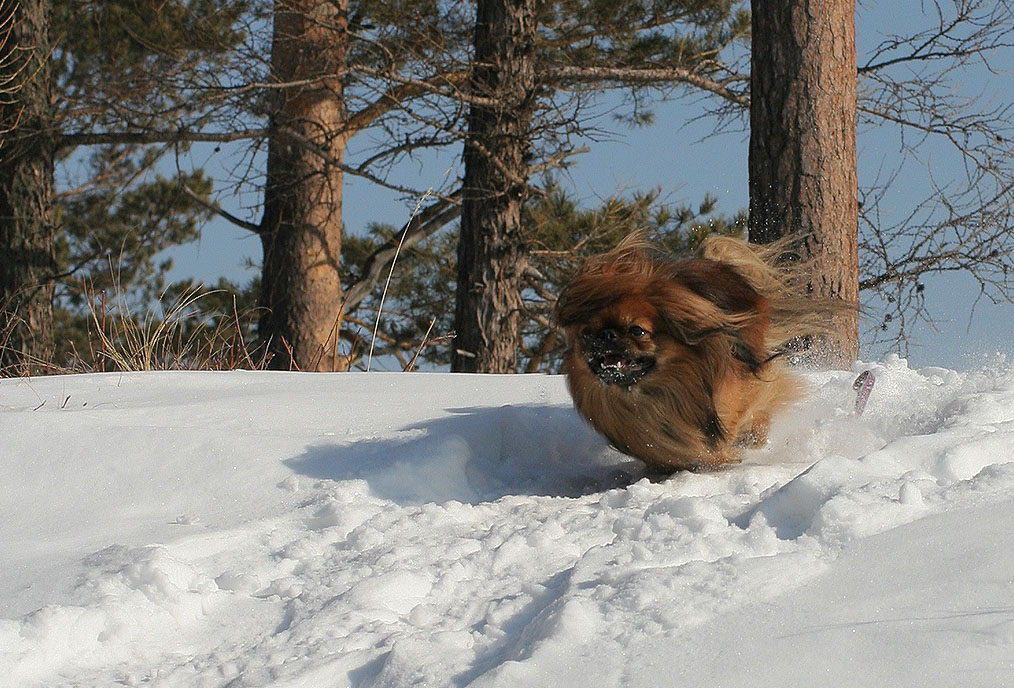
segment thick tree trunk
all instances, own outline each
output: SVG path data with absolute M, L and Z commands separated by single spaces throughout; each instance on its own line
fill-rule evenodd
M 805 253 L 815 262 L 816 274 L 812 287 L 815 295 L 841 300 L 855 307 L 858 303 L 858 220 L 855 135 L 856 127 L 856 69 L 854 0 L 752 0 L 751 132 L 749 150 L 750 240 L 764 244 L 787 235 L 800 235 Z M 819 357 L 830 365 L 846 366 L 858 357 L 858 311 L 851 307 L 837 315 L 836 336 L 820 343 Z
M 55 269 L 53 211 L 54 148 L 48 30 L 51 8 L 47 0 L 22 0 L 2 3 L 0 19 L 4 30 L 12 28 L 0 50 L 0 256 L 0 370 L 18 373 L 45 370 L 53 359 L 53 274 Z
M 452 365 L 454 372 L 515 373 L 521 335 L 522 281 L 529 255 L 521 223 L 521 210 L 527 194 L 528 160 L 531 145 L 530 134 L 535 96 L 535 0 L 479 0 L 475 36 L 475 60 L 470 93 L 492 100 L 491 105 L 471 105 L 464 151 L 464 171 L 461 229 L 458 247 L 455 328 L 457 334 Z
M 341 81 L 347 55 L 347 1 L 288 0 L 276 3 L 273 32 L 272 65 L 275 79 L 282 83 L 299 82 L 304 84 L 280 90 L 271 118 L 272 133 L 269 141 L 264 209 L 261 231 L 263 254 L 260 335 L 271 346 L 273 368 L 309 370 L 347 369 L 348 361 L 338 351 L 338 334 L 344 296 L 340 279 L 340 255 L 342 224 L 342 174 L 340 166 L 347 138 L 343 128 L 345 113 Z

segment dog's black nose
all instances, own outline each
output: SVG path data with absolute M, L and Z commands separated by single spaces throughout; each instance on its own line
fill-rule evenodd
M 618 334 L 615 329 L 607 328 L 600 331 L 598 335 L 599 339 L 608 342 L 613 342 L 617 340 Z

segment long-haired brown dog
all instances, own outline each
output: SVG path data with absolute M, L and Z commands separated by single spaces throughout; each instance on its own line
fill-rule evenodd
M 713 236 L 705 240 L 695 257 L 674 261 L 640 235 L 631 235 L 613 250 L 588 260 L 560 296 L 555 314 L 569 341 L 563 365 L 577 410 L 618 449 L 644 461 L 656 472 L 714 468 L 740 459 L 741 448 L 765 444 L 772 416 L 790 406 L 800 395 L 801 385 L 778 356 L 787 342 L 810 333 L 826 332 L 832 309 L 807 298 L 800 266 L 785 268 L 776 261 L 785 247 L 760 248 L 734 238 Z

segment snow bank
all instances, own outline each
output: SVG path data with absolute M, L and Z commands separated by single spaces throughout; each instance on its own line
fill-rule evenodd
M 911 369 L 898 357 L 845 372 L 807 373 L 812 394 L 743 465 L 712 474 L 679 474 L 662 483 L 643 481 L 641 465 L 611 450 L 574 414 L 559 377 L 418 374 L 157 373 L 0 380 L 0 567 L 0 685 L 315 686 L 449 686 L 872 685 L 1003 685 L 1014 669 L 1014 373 Z M 868 368 L 878 379 L 863 418 L 852 414 L 852 379 Z

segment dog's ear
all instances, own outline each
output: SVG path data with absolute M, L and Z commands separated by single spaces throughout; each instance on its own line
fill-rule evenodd
M 650 292 L 650 299 L 658 311 L 665 329 L 676 340 L 692 346 L 714 336 L 723 336 L 731 339 L 733 356 L 747 364 L 751 369 L 756 370 L 768 357 L 764 348 L 765 330 L 768 321 L 767 300 L 751 287 L 749 283 L 732 268 L 711 260 L 693 259 L 678 264 L 677 268 L 665 281 L 660 280 Z
M 685 274 L 681 271 L 664 279 L 656 280 L 647 291 L 649 300 L 656 309 L 670 335 L 692 344 L 711 333 L 736 331 L 749 325 L 757 315 L 756 300 L 748 297 L 757 296 L 755 291 L 745 295 L 731 280 L 710 282 L 706 274 L 695 272 Z
M 765 305 L 763 296 L 753 287 L 747 279 L 731 266 L 725 263 L 706 259 L 693 259 L 682 262 L 679 266 L 677 278 L 681 284 L 691 291 L 712 303 L 725 313 L 730 315 L 759 312 Z
M 648 300 L 656 310 L 661 324 L 666 333 L 677 341 L 689 345 L 694 345 L 711 335 L 722 331 L 727 325 L 723 312 L 711 302 L 678 283 L 667 281 L 660 281 L 649 292 Z

